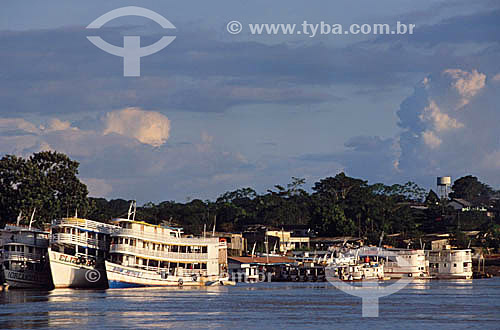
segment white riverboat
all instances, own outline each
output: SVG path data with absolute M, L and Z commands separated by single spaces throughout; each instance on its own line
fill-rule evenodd
M 426 251 L 429 263 L 430 274 L 439 279 L 472 279 L 473 274 L 472 267 L 472 253 L 470 249 L 457 250 L 447 249 L 437 250 Z
M 363 257 L 375 258 L 384 262 L 384 273 L 386 277 L 394 278 L 411 277 L 417 279 L 430 279 L 429 268 L 429 262 L 426 257 L 425 251 L 421 249 L 420 250 L 414 249 L 386 249 L 375 247 L 366 247 L 360 249 L 360 256 Z
M 54 286 L 57 288 L 107 288 L 108 284 L 105 267 L 105 259 L 109 251 L 110 235 L 112 231 L 118 229 L 115 226 L 91 220 L 74 217 L 55 220 L 52 222 L 51 233 L 51 240 L 49 250 L 50 265 Z
M 49 240 L 49 232 L 34 228 L 17 225 L 11 225 L 7 224 L 1 232 L 2 275 L 1 277 L 10 288 L 39 289 L 52 289 L 47 251 Z
M 385 279 L 383 259 L 379 260 L 378 256 L 371 259 L 368 257 L 362 258 L 362 249 L 343 249 L 343 251 L 336 251 L 331 257 L 327 265 L 326 270 L 327 277 L 337 278 L 343 281 L 381 280 Z
M 110 288 L 116 288 L 146 286 L 195 286 L 227 283 L 229 279 L 227 271 L 227 246 L 225 240 L 217 238 L 182 237 L 182 232 L 180 228 L 154 225 L 139 221 L 124 219 L 116 219 L 112 222 L 120 228 L 111 234 L 110 256 L 106 263 L 107 276 Z

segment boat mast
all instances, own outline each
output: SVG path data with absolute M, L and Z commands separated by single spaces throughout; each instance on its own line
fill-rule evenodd
M 32 224 L 34 221 L 34 217 L 36 209 L 36 207 L 35 207 L 32 213 L 32 214 L 29 225 L 29 229 L 31 229 Z

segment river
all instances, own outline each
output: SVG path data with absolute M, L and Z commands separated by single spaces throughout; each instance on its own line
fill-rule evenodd
M 361 312 L 361 299 L 344 293 L 328 283 L 272 283 L 240 284 L 228 287 L 178 288 L 148 288 L 97 290 L 79 290 L 27 291 L 11 290 L 0 293 L 0 329 L 52 328 L 76 329 L 95 328 L 103 329 L 138 328 L 224 328 L 247 329 L 333 328 L 338 329 L 427 329 L 431 328 L 448 329 L 500 329 L 500 278 L 467 281 L 443 281 L 413 282 L 399 292 L 380 299 L 378 318 L 363 318 Z

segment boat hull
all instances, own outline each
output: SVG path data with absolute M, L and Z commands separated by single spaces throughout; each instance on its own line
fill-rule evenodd
M 468 274 L 445 274 L 439 273 L 434 275 L 435 277 L 433 278 L 437 279 L 454 280 L 452 279 L 461 280 L 470 280 L 473 278 L 472 273 Z
M 53 251 L 49 251 L 49 255 L 51 272 L 54 285 L 55 288 L 65 288 L 88 289 L 104 289 L 108 288 L 108 280 L 106 276 L 106 271 L 103 264 L 92 266 L 77 264 L 77 258 L 73 256 L 68 255 Z
M 107 276 L 110 288 L 125 288 L 151 286 L 203 286 L 228 280 L 228 278 L 219 278 L 219 276 L 194 276 L 190 275 L 180 276 L 169 275 L 165 278 L 161 278 L 161 275 L 154 271 L 148 271 L 130 267 L 124 266 L 106 261 L 106 268 Z
M 9 270 L 4 270 L 3 274 L 5 281 L 9 286 L 9 288 L 14 289 L 18 288 L 21 289 L 52 289 L 52 282 L 50 278 L 50 274 L 48 271 L 44 272 L 26 271 L 21 272 Z

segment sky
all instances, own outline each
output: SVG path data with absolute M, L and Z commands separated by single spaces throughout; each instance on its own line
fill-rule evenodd
M 455 179 L 470 173 L 499 190 L 500 186 L 500 113 L 498 107 L 500 95 L 500 5 L 499 1 L 422 0 L 293 1 L 135 1 L 3 0 L 0 18 L 0 155 L 13 154 L 25 157 L 42 150 L 62 151 L 80 163 L 80 177 L 94 197 L 135 199 L 139 202 L 173 200 L 182 202 L 196 198 L 213 200 L 225 192 L 251 186 L 261 193 L 277 184 L 285 185 L 294 177 L 306 178 L 308 188 L 320 179 L 344 171 L 347 175 L 389 184 L 413 181 L 426 188 L 435 188 L 436 176 L 451 176 Z M 300 25 L 304 22 L 343 25 L 385 23 L 395 26 L 397 21 L 415 25 L 413 34 L 366 35 L 302 34 L 255 35 L 250 32 L 249 23 L 287 23 Z M 166 36 L 176 36 L 171 44 L 154 54 L 140 58 L 140 77 L 123 77 L 123 58 L 106 53 L 86 39 L 96 34 L 109 43 L 122 48 L 125 36 L 140 36 L 142 48 Z M 85 29 L 91 22 L 109 11 L 126 6 L 139 6 L 154 11 L 170 21 L 176 29 L 166 29 L 146 18 L 131 16 L 116 18 L 97 30 Z M 243 31 L 238 34 L 228 33 L 227 24 L 235 20 L 242 22 Z

